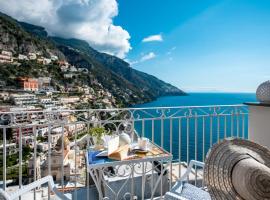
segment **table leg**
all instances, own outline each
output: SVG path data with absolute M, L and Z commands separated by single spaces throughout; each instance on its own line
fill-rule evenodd
M 151 195 L 151 199 L 155 198 L 154 197 L 154 195 L 159 183 L 160 183 L 161 191 L 161 195 L 160 197 L 164 196 L 163 195 L 163 175 L 165 172 L 167 168 L 170 164 L 170 162 L 168 162 L 164 167 L 163 162 L 162 160 L 162 162 L 160 161 L 161 163 L 161 167 L 162 165 L 160 172 L 160 174 L 157 181 L 156 182 L 154 186 L 154 188 Z
M 142 200 L 144 200 L 145 186 L 145 164 L 146 163 L 142 162 L 142 189 L 141 187 L 142 194 Z
M 131 199 L 133 200 L 134 196 L 134 164 L 132 164 L 131 167 Z

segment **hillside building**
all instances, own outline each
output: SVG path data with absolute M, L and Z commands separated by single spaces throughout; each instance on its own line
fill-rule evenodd
M 6 144 L 6 154 L 8 155 L 12 155 L 17 153 L 18 152 L 17 148 L 17 144 L 15 143 L 8 143 L 10 144 Z M 1 144 L 0 147 L 0 154 L 3 155 L 3 144 Z
M 66 136 L 64 136 L 63 139 L 63 145 L 64 149 L 62 149 L 62 137 L 59 138 L 56 145 L 54 149 L 51 153 L 50 160 L 51 158 L 51 174 L 53 177 L 54 181 L 61 181 L 62 177 L 60 172 L 59 174 L 59 171 L 62 167 L 63 164 L 64 172 L 64 178 L 63 176 L 64 181 L 71 181 L 75 176 L 79 176 L 82 172 L 82 163 L 83 157 L 80 155 L 78 150 L 71 150 L 70 146 L 70 142 Z M 43 165 L 42 166 L 43 170 L 42 171 L 42 177 L 48 175 L 48 156 L 47 158 Z M 75 169 L 75 166 L 77 166 L 77 169 Z
M 29 60 L 27 56 L 22 54 L 19 54 L 18 56 L 18 60 Z
M 29 59 L 32 60 L 36 60 L 37 58 L 37 54 L 35 53 L 29 53 L 28 56 Z
M 38 80 L 33 78 L 25 78 L 19 77 L 18 79 L 17 77 L 17 82 L 19 87 L 24 90 L 27 91 L 38 91 Z
M 3 50 L 0 55 L 0 63 L 12 63 L 13 61 L 12 52 L 6 51 Z
M 39 77 L 38 80 L 38 86 L 39 90 L 49 88 L 50 87 L 51 79 L 50 77 Z
M 15 105 L 25 106 L 28 105 L 34 105 L 38 103 L 38 97 L 37 99 L 36 95 L 32 94 L 11 94 L 10 97 L 14 102 Z

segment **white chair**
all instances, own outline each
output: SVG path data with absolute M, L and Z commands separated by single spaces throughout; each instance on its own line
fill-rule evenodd
M 183 176 L 179 179 L 169 192 L 166 193 L 164 197 L 165 200 L 211 200 L 211 198 L 208 192 L 207 192 L 202 189 L 188 183 L 187 182 L 189 176 L 192 171 L 194 166 L 200 167 L 202 168 L 204 167 L 204 163 L 199 161 L 191 160 L 187 169 Z
M 53 191 L 58 198 L 62 200 L 70 200 L 70 198 L 69 198 L 63 194 L 64 193 L 59 192 L 54 183 L 52 176 L 47 176 L 45 177 L 40 179 L 34 182 L 27 185 L 23 186 L 18 190 L 15 192 L 11 194 L 10 194 L 5 191 L 1 189 L 0 190 L 0 198 L 1 200 L 1 196 L 6 200 L 13 200 L 17 199 L 24 194 L 25 194 L 30 191 L 46 183 L 48 183 L 49 188 L 50 186 L 51 191 Z

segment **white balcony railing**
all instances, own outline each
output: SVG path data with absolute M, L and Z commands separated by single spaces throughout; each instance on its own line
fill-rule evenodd
M 86 174 L 84 152 L 91 144 L 91 139 L 86 133 L 91 127 L 98 126 L 103 126 L 107 130 L 115 133 L 128 132 L 134 139 L 137 135 L 147 137 L 155 143 L 169 151 L 173 156 L 173 162 L 168 166 L 169 173 L 168 178 L 169 186 L 184 173 L 186 163 L 193 159 L 203 161 L 208 150 L 213 144 L 222 139 L 231 136 L 235 137 L 248 138 L 248 108 L 243 105 L 227 105 L 223 106 L 162 107 L 148 108 L 103 109 L 51 111 L 0 112 L 0 134 L 1 140 L 0 155 L 2 175 L 0 178 L 3 190 L 11 190 L 38 179 L 49 174 L 52 175 L 59 188 L 63 192 L 72 192 L 74 200 L 79 198 L 91 199 L 92 191 L 93 187 L 90 180 L 89 174 Z M 33 190 L 33 199 L 39 199 L 39 189 Z M 70 141 L 70 143 L 63 139 L 66 134 Z M 56 146 L 60 147 L 60 151 L 55 151 Z M 194 182 L 197 183 L 197 175 Z M 81 191 L 85 191 L 83 197 Z M 47 192 L 48 198 L 51 194 Z

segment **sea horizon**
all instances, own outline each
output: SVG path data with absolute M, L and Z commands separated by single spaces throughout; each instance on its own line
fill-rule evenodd
M 153 107 L 165 107 L 186 106 L 196 106 L 217 105 L 227 105 L 242 104 L 246 102 L 253 102 L 257 101 L 256 98 L 256 94 L 254 93 L 247 93 L 241 92 L 237 93 L 231 92 L 215 92 L 217 93 L 211 92 L 192 92 L 190 93 L 186 93 L 189 95 L 177 96 L 166 96 L 160 97 L 153 101 L 147 103 L 134 105 L 132 108 Z

